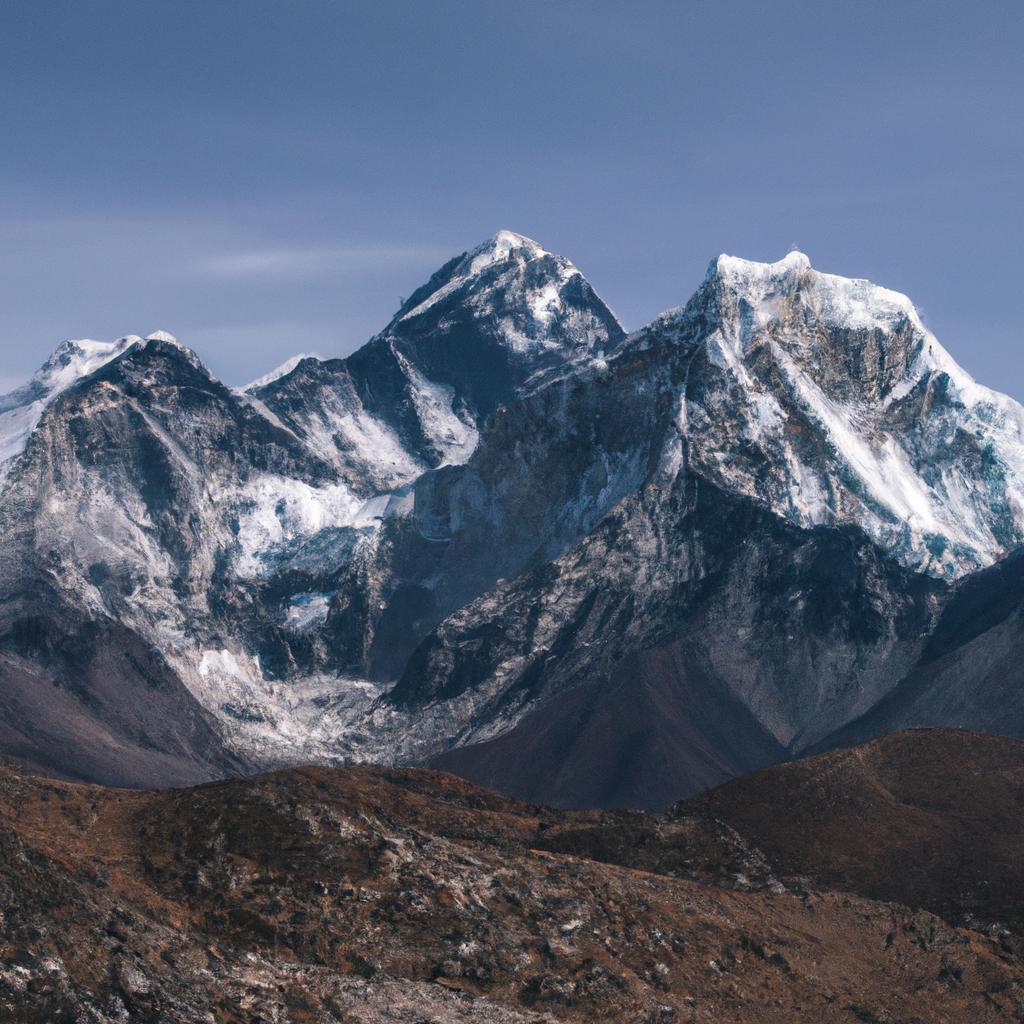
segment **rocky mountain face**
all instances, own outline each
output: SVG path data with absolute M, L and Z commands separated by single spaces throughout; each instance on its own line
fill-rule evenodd
M 343 360 L 298 359 L 240 391 L 225 387 L 169 335 L 65 345 L 27 386 L 0 401 L 0 661 L 3 750 L 78 777 L 120 783 L 183 782 L 299 762 L 437 763 L 510 793 L 570 806 L 624 804 L 660 808 L 689 793 L 794 754 L 910 723 L 997 725 L 1014 717 L 988 703 L 988 689 L 1016 703 L 998 668 L 961 699 L 980 633 L 996 629 L 1008 664 L 1014 648 L 1012 557 L 1024 530 L 1024 410 L 972 381 L 924 327 L 908 299 L 873 285 L 816 272 L 799 252 L 771 265 L 718 257 L 692 299 L 628 338 L 576 268 L 524 237 L 504 232 L 441 268 L 364 348 Z M 130 697 L 131 713 L 115 709 L 118 694 Z
M 1024 1005 L 1019 938 L 1005 923 L 1021 884 L 1019 859 L 1004 856 L 1019 832 L 1020 744 L 931 733 L 792 766 L 727 787 L 704 803 L 658 817 L 636 812 L 562 812 L 503 798 L 449 775 L 419 770 L 304 768 L 188 789 L 140 792 L 71 784 L 0 768 L 0 1017 L 24 1024 L 61 1020 L 251 1024 L 255 1021 L 378 1022 L 672 1022 L 1020 1021 Z M 952 871 L 964 879 L 994 877 L 1001 882 L 984 895 L 986 918 L 956 927 L 961 889 L 949 888 L 948 920 L 921 906 Z M 909 873 L 892 872 L 892 846 L 880 841 L 901 811 L 913 818 L 915 838 L 937 840 Z M 733 795 L 746 784 L 758 795 L 794 801 L 788 819 Z M 810 799 L 826 793 L 821 830 L 803 827 Z M 969 823 L 980 831 L 981 843 L 960 842 Z M 749 839 L 763 838 L 771 857 Z
M 112 343 L 72 342 L 62 347 L 27 387 L 2 400 L 4 471 L 0 647 L 10 656 L 10 748 L 56 767 L 108 781 L 150 781 L 150 754 L 164 767 L 182 752 L 164 736 L 166 717 L 153 713 L 152 728 L 125 732 L 94 699 L 84 666 L 98 653 L 81 635 L 128 634 L 147 655 L 143 665 L 122 658 L 120 692 L 151 688 L 163 677 L 192 716 L 216 723 L 210 740 L 191 745 L 181 781 L 219 772 L 234 761 L 225 744 L 247 763 L 262 757 L 286 761 L 333 756 L 326 748 L 317 752 L 306 721 L 294 722 L 295 707 L 315 718 L 322 693 L 316 677 L 343 661 L 310 633 L 326 618 L 330 593 L 360 545 L 370 541 L 391 508 L 409 503 L 402 489 L 428 466 L 469 457 L 479 424 L 495 407 L 621 341 L 622 330 L 571 263 L 505 231 L 473 252 L 451 262 L 405 305 L 389 328 L 348 362 L 302 360 L 288 372 L 238 393 L 213 380 L 195 355 L 164 333 Z M 99 748 L 67 755 L 62 721 L 78 714 L 100 733 Z M 37 699 L 37 678 L 56 679 L 65 707 L 48 722 L 47 701 Z M 51 649 L 62 635 L 78 637 L 79 678 Z M 274 698 L 273 678 L 298 677 L 305 670 L 315 677 Z M 340 684 L 362 699 L 369 683 Z
M 579 271 L 566 259 L 548 253 L 530 239 L 504 230 L 483 245 L 449 262 L 404 303 L 386 329 L 347 359 L 322 361 L 307 357 L 283 375 L 246 391 L 325 457 L 338 462 L 348 478 L 379 492 L 408 482 L 425 469 L 465 462 L 474 449 L 481 428 L 499 407 L 617 346 L 625 333 Z
M 802 530 L 780 521 L 750 501 L 733 498 L 703 483 L 677 480 L 666 494 L 650 491 L 618 508 L 577 548 L 503 593 L 483 598 L 450 618 L 420 647 L 390 698 L 410 707 L 445 705 L 473 716 L 459 722 L 460 749 L 435 756 L 435 761 L 488 784 L 536 798 L 541 791 L 560 804 L 666 807 L 672 792 L 693 792 L 796 752 L 886 693 L 915 662 L 943 594 L 942 584 L 889 561 L 857 531 Z M 530 749 L 533 757 L 508 761 L 515 747 Z M 536 591 L 542 594 L 540 614 L 529 614 Z M 425 679 L 443 687 L 427 695 L 420 689 Z
M 883 701 L 928 655 L 928 640 L 952 591 L 946 581 L 1007 551 L 1019 531 L 1020 407 L 972 382 L 922 327 L 908 300 L 865 283 L 818 274 L 797 253 L 774 265 L 758 265 L 721 257 L 692 301 L 632 337 L 608 364 L 613 380 L 636 374 L 635 387 L 616 394 L 625 420 L 647 427 L 630 438 L 648 460 L 647 478 L 565 553 L 458 608 L 420 644 L 388 698 L 408 719 L 403 735 L 411 754 L 511 792 L 574 806 L 615 803 L 662 807 L 682 782 L 693 791 L 812 746 Z M 919 723 L 896 714 L 887 728 Z M 961 724 L 938 713 L 930 724 Z
M 816 745 L 822 749 L 853 744 L 880 736 L 907 723 L 922 726 L 947 725 L 1024 738 L 1024 710 L 1020 698 L 1024 675 L 1020 654 L 1024 640 L 1024 559 L 1018 551 L 993 566 L 964 579 L 947 605 L 917 664 L 881 702 Z

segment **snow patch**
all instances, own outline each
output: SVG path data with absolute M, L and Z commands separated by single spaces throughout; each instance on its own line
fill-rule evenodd
M 459 417 L 453 410 L 454 391 L 451 387 L 433 382 L 424 377 L 396 347 L 393 352 L 411 386 L 411 395 L 414 406 L 424 432 L 434 443 L 442 453 L 442 465 L 461 464 L 467 461 L 478 443 L 479 435 L 476 428 Z
M 238 389 L 241 393 L 247 393 L 266 386 L 288 375 L 305 359 L 319 359 L 320 357 L 312 353 L 301 353 L 293 356 L 266 374 L 252 381 Z
M 257 478 L 229 497 L 238 507 L 235 570 L 241 578 L 253 578 L 263 574 L 271 556 L 293 547 L 298 542 L 315 534 L 329 526 L 356 525 L 360 523 L 359 513 L 365 502 L 343 483 L 317 487 L 299 480 L 268 474 Z
M 332 593 L 308 593 L 293 595 L 285 614 L 285 622 L 288 628 L 297 632 L 303 632 L 323 623 L 328 615 Z

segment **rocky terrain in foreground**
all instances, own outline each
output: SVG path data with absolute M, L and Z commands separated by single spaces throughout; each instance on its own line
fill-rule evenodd
M 507 799 L 440 772 L 363 767 L 298 769 L 182 790 L 125 791 L 61 782 L 10 765 L 0 773 L 0 1019 L 15 1022 L 340 1022 L 713 1021 L 975 1022 L 1024 1020 L 1024 965 L 1013 933 L 997 922 L 1019 918 L 1020 862 L 1004 854 L 1020 840 L 1021 743 L 929 730 L 743 778 L 662 818 L 637 812 L 562 812 Z M 980 907 L 972 889 L 944 885 L 948 871 L 990 886 Z M 927 880 L 941 883 L 946 903 L 937 906 Z M 924 848 L 912 876 L 900 872 Z

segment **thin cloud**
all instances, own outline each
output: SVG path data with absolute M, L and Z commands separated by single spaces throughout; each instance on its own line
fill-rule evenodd
M 435 265 L 454 254 L 435 246 L 345 246 L 243 249 L 217 256 L 196 267 L 199 273 L 225 279 L 254 279 L 289 280 L 344 275 L 385 270 L 408 269 Z

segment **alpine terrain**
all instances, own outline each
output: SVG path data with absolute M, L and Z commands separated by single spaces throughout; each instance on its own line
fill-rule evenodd
M 634 811 L 558 811 L 498 796 L 450 775 L 416 769 L 308 767 L 174 791 L 113 790 L 41 778 L 16 768 L 0 768 L 0 1017 L 11 1022 L 78 1021 L 158 1024 L 308 1022 L 320 1024 L 546 1024 L 599 1021 L 805 1024 L 873 1022 L 1020 1022 L 1024 1009 L 1019 932 L 1021 883 L 1019 794 L 1024 778 L 1019 741 L 936 730 L 909 734 L 744 778 L 661 817 Z M 787 799 L 795 827 L 790 829 L 755 798 Z
M 657 810 L 746 771 L 916 725 L 953 726 L 1024 736 L 1018 548 L 1024 543 L 1024 409 L 972 380 L 928 331 L 908 298 L 870 283 L 818 272 L 799 251 L 768 265 L 720 255 L 690 300 L 628 336 L 575 265 L 505 230 L 446 264 L 408 299 L 383 331 L 346 359 L 297 358 L 241 390 L 215 380 L 196 354 L 166 333 L 63 344 L 27 384 L 0 400 L 0 753 L 72 779 L 115 786 L 175 786 L 301 764 L 434 765 L 516 797 L 567 807 L 627 805 Z

